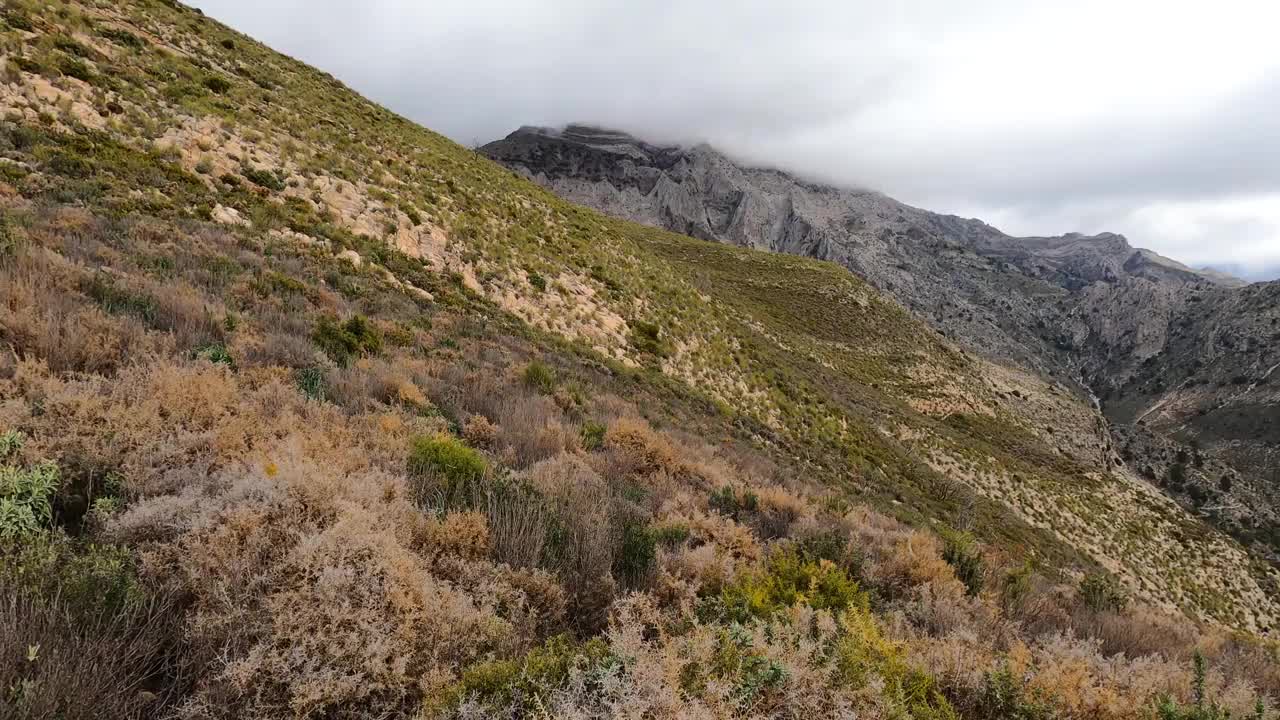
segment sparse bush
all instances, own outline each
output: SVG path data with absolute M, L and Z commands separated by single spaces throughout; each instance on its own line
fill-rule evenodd
M 43 597 L 0 583 L 0 652 L 0 706 L 6 708 L 6 716 L 31 720 L 88 720 L 105 717 L 127 720 L 162 716 L 170 698 L 146 690 L 166 681 L 166 674 L 180 670 L 170 660 L 179 632 L 176 609 L 162 601 L 144 603 L 119 611 L 79 611 L 57 596 Z
M 223 94 L 230 90 L 232 86 L 231 82 L 220 76 L 212 75 L 204 78 L 203 85 L 212 92 L 216 94 Z M 257 183 L 259 181 L 249 178 Z M 264 188 L 269 186 L 264 184 Z M 271 188 L 274 189 L 283 189 L 281 188 Z
M 604 424 L 591 420 L 587 420 L 583 425 L 581 431 L 581 442 L 583 449 L 590 451 L 600 449 L 603 445 L 607 428 Z
M 555 390 L 556 384 L 555 375 L 551 368 L 539 361 L 535 360 L 526 365 L 521 377 L 525 385 L 543 394 L 550 394 Z
M 379 354 L 382 347 L 382 336 L 376 327 L 362 315 L 352 315 L 344 322 L 340 324 L 328 317 L 323 317 L 317 324 L 312 334 L 312 339 L 318 347 L 336 363 L 341 366 L 347 366 L 354 358 Z
M 279 192 L 285 190 L 285 183 L 278 173 L 265 169 L 254 168 L 249 166 L 245 166 L 241 168 L 241 175 L 256 185 L 271 190 Z
M 1128 602 L 1127 596 L 1113 577 L 1105 573 L 1098 572 L 1086 575 L 1081 581 L 1079 587 L 1079 595 L 1082 602 L 1092 610 L 1117 612 L 1123 610 Z
M 294 373 L 294 383 L 298 390 L 306 397 L 311 400 L 322 401 L 326 399 L 327 383 L 323 369 L 315 367 L 298 368 Z
M 967 532 L 948 530 L 942 534 L 944 544 L 942 557 L 954 570 L 957 577 L 965 586 L 970 595 L 977 595 L 982 589 L 986 573 L 984 564 L 975 539 Z

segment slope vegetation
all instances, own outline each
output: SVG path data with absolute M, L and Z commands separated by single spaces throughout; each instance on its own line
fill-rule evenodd
M 565 203 L 497 165 L 365 101 L 335 81 L 177 4 L 137 2 L 5 6 L 0 279 L 0 624 L 0 699 L 20 717 L 785 717 L 855 713 L 866 717 L 1138 717 L 1193 702 L 1245 712 L 1280 687 L 1274 648 L 1254 636 L 1276 617 L 1274 576 L 1236 545 L 1118 471 L 1094 413 L 1062 390 L 964 353 L 839 266 L 702 242 L 608 218 Z M 1194 654 L 1209 667 L 1196 681 Z

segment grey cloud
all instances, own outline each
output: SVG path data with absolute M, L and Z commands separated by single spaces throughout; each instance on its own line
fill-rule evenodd
M 1115 13 L 1102 1 L 1078 3 L 1119 28 L 1096 27 L 1087 13 L 1004 0 L 958 4 L 945 0 L 906 0 L 901 3 L 763 2 L 559 0 L 520 4 L 495 0 L 422 3 L 406 0 L 380 2 L 203 0 L 204 11 L 282 50 L 332 73 L 371 98 L 462 143 L 486 142 L 523 125 L 586 121 L 621 128 L 657 141 L 708 142 L 738 157 L 846 185 L 876 188 L 914 204 L 945 212 L 978 215 L 1019 234 L 1113 230 L 1139 244 L 1195 264 L 1235 265 L 1251 276 L 1280 267 L 1280 86 L 1280 46 L 1260 42 L 1259 26 L 1274 18 L 1248 16 L 1252 5 L 1222 10 L 1235 18 L 1237 36 L 1200 28 L 1200 17 L 1166 11 Z M 1189 36 L 1184 58 L 1180 53 L 1181 33 Z

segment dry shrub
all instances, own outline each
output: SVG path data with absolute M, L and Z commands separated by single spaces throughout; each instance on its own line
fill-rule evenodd
M 450 417 L 459 420 L 473 414 L 483 415 L 491 420 L 498 420 L 504 399 L 511 393 L 511 387 L 502 385 L 501 378 L 494 373 L 469 371 L 458 365 L 449 365 L 440 370 L 426 387 L 427 396 Z
M 305 335 L 270 332 L 260 336 L 247 332 L 237 332 L 227 348 L 239 366 L 280 366 L 290 368 L 302 368 L 316 365 L 319 361 L 318 351 L 315 346 Z
M 750 523 L 762 539 L 771 540 L 788 536 L 793 525 L 810 511 L 808 504 L 802 499 L 780 486 L 766 486 L 752 489 L 757 499 L 757 509 L 751 516 Z
M 224 319 L 228 313 L 222 303 L 209 297 L 185 281 L 178 280 L 165 283 L 139 282 L 140 292 L 146 292 L 154 301 L 154 318 L 151 323 L 158 329 L 172 333 L 179 349 L 196 349 L 225 339 Z
M 470 444 L 476 447 L 489 449 L 493 447 L 497 439 L 497 427 L 483 415 L 474 414 L 467 418 L 462 428 L 462 437 Z
M 334 467 L 315 463 L 302 435 L 294 438 L 275 450 L 272 463 L 237 468 L 231 479 L 190 486 L 177 495 L 153 498 L 134 505 L 113 526 L 115 537 L 143 544 L 146 571 L 158 579 L 174 582 L 192 601 L 189 629 L 197 660 L 207 668 L 206 681 L 184 707 L 187 716 L 265 718 L 293 715 L 410 717 L 425 694 L 451 679 L 455 670 L 489 653 L 510 654 L 534 639 L 523 635 L 559 622 L 561 601 L 546 581 L 533 574 L 512 574 L 484 561 L 487 521 L 475 512 L 450 513 L 437 520 L 426 519 L 413 505 L 403 479 L 369 470 L 356 477 L 337 474 Z
M 661 471 L 674 475 L 681 475 L 685 468 L 678 451 L 667 437 L 655 431 L 642 421 L 627 417 L 622 417 L 613 422 L 605 433 L 605 448 L 609 453 L 612 473 L 622 477 L 651 475 Z
M 122 610 L 95 612 L 86 616 L 57 597 L 41 598 L 26 590 L 0 583 L 0 677 L 0 694 L 4 699 L 4 716 L 34 720 L 86 720 L 105 717 L 127 719 L 159 716 L 170 698 L 150 692 L 173 679 L 169 656 L 179 634 L 178 615 L 166 600 L 151 601 Z
M 519 393 L 509 395 L 498 405 L 496 446 L 500 449 L 500 453 L 511 467 L 520 469 L 577 447 L 577 434 L 563 422 L 561 414 L 554 402 L 543 396 Z
M 864 508 L 858 508 L 846 514 L 839 523 L 849 535 L 863 562 L 863 576 L 874 587 L 889 598 L 908 597 L 916 587 L 931 583 L 950 596 L 952 589 L 942 590 L 943 586 L 957 584 L 964 591 L 951 566 L 942 559 L 942 544 L 935 535 L 913 529 L 892 518 Z
M 448 553 L 464 559 L 474 560 L 486 557 L 490 549 L 490 538 L 488 522 L 484 514 L 474 511 L 457 511 L 445 514 L 443 518 L 427 522 L 422 532 L 422 540 L 432 551 Z
M 544 562 L 560 577 L 568 596 L 569 616 L 581 634 L 591 634 L 603 628 L 615 590 L 615 582 L 611 575 L 615 550 L 620 541 L 619 529 L 616 525 L 614 501 L 607 485 L 592 469 L 576 457 L 561 455 L 536 465 L 527 472 L 528 481 L 547 499 L 550 523 L 556 523 L 551 544 L 543 550 Z
M 684 619 L 676 624 L 663 614 L 649 595 L 635 594 L 617 602 L 607 636 L 610 655 L 622 660 L 603 667 L 574 670 L 565 686 L 552 693 L 547 714 L 557 717 L 627 717 L 665 719 L 749 717 L 753 718 L 912 717 L 900 694 L 885 689 L 886 678 L 877 672 L 890 667 L 880 653 L 892 653 L 865 616 L 835 616 L 799 605 L 774 620 L 731 628 Z M 857 676 L 844 671 L 847 658 L 864 661 Z M 893 665 L 894 672 L 906 673 L 902 666 Z
M 52 371 L 113 372 L 125 364 L 161 350 L 165 345 L 157 339 L 150 337 L 139 319 L 126 315 L 112 316 L 83 302 L 75 289 L 74 272 L 62 257 L 41 248 L 23 248 L 12 258 L 0 263 L 0 342 L 11 346 L 20 357 L 43 360 Z
M 1120 654 L 1130 658 L 1157 655 L 1170 659 L 1189 661 L 1199 633 L 1188 621 L 1141 607 L 1132 608 L 1123 612 L 1097 611 L 1079 605 L 1071 615 L 1070 627 L 1077 636 L 1094 639 L 1099 642 L 1101 652 L 1108 656 Z
M 280 572 L 300 579 L 268 595 L 265 607 L 272 621 L 245 655 L 232 662 L 216 676 L 212 684 L 244 709 L 240 717 L 277 717 L 282 714 L 344 716 L 376 716 L 409 714 L 420 700 L 419 682 L 432 671 L 446 671 L 492 650 L 508 629 L 464 594 L 431 578 L 421 561 L 399 544 L 389 530 L 378 530 L 377 518 L 353 511 L 327 529 L 301 540 L 286 559 Z
M 487 518 L 491 532 L 492 557 L 497 561 L 506 563 L 514 568 L 533 568 L 542 560 L 547 534 L 550 511 L 542 498 L 521 488 L 513 487 L 479 489 L 479 496 L 470 502 L 472 506 L 480 508 Z
M 760 544 L 750 529 L 718 513 L 703 513 L 699 512 L 679 519 L 687 524 L 692 538 L 697 542 L 714 546 L 718 552 L 738 562 L 752 563 L 759 560 L 763 555 Z

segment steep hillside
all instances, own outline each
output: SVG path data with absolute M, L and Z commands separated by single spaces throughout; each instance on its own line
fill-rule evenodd
M 1241 714 L 1280 689 L 1275 647 L 1261 640 L 1280 616 L 1277 573 L 1124 470 L 1101 416 L 1064 388 L 963 351 L 874 288 L 832 263 L 705 242 L 574 207 L 506 169 L 362 99 L 338 82 L 173 2 L 8 4 L 4 7 L 0 211 L 0 627 L 0 709 L 6 717 L 352 718 L 563 717 L 1142 717 L 1198 696 Z M 1196 681 L 1196 652 L 1210 669 Z
M 620 217 L 709 240 L 833 261 L 848 267 L 971 351 L 1039 372 L 1081 393 L 1102 397 L 1105 414 L 1129 440 L 1122 453 L 1131 466 L 1185 505 L 1280 561 L 1280 484 L 1274 482 L 1280 451 L 1275 435 L 1280 399 L 1269 377 L 1280 361 L 1278 283 L 1250 285 L 1217 273 L 1196 271 L 1149 251 L 1133 248 L 1119 235 L 1013 238 L 981 222 L 921 211 L 875 192 L 838 189 L 808 182 L 783 172 L 741 166 L 709 147 L 656 147 L 622 133 L 574 125 L 562 130 L 525 127 L 481 150 L 569 199 Z M 1171 472 L 1177 458 L 1193 456 L 1199 460 Z

